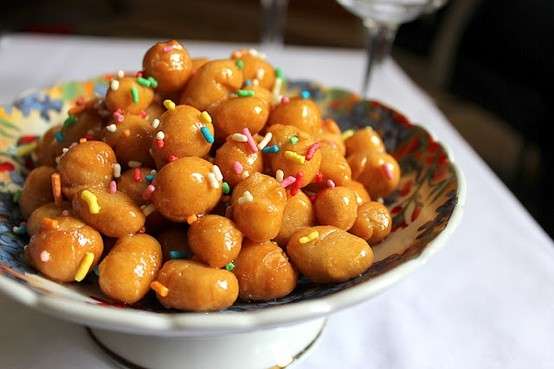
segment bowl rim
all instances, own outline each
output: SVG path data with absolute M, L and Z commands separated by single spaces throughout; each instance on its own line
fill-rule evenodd
M 0 292 L 22 304 L 54 316 L 77 323 L 110 330 L 164 336 L 210 335 L 243 332 L 292 324 L 307 320 L 316 319 L 365 301 L 395 284 L 422 265 L 445 244 L 447 239 L 453 232 L 460 222 L 465 204 L 467 187 L 464 175 L 458 166 L 449 146 L 442 142 L 435 140 L 442 145 L 457 179 L 458 184 L 456 192 L 457 201 L 444 229 L 432 240 L 427 245 L 419 255 L 396 266 L 384 273 L 362 283 L 322 297 L 280 305 L 258 310 L 246 311 L 230 311 L 207 313 L 162 313 L 131 309 L 124 309 L 112 306 L 100 306 L 61 296 L 53 296 L 39 293 L 5 275 L 0 271 Z M 436 137 L 431 129 L 409 122 L 425 131 L 434 141 Z M 396 112 L 397 110 L 379 102 L 382 105 Z

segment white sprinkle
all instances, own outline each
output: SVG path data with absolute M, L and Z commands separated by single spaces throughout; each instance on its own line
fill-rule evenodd
M 254 199 L 252 194 L 248 191 L 245 191 L 242 195 L 238 200 L 238 204 L 241 205 L 241 204 L 253 202 Z
M 131 168 L 137 168 L 141 166 L 142 164 L 142 163 L 138 161 L 134 161 L 132 160 L 128 162 L 128 166 Z
M 64 154 L 68 152 L 69 150 L 70 149 L 65 147 L 63 148 L 62 149 L 62 154 Z
M 263 150 L 268 144 L 271 141 L 272 137 L 272 133 L 270 132 L 268 132 L 264 137 L 260 143 L 257 146 L 259 150 Z
M 155 129 L 157 129 L 158 128 L 160 124 L 160 120 L 156 118 L 152 121 L 151 126 Z
M 119 70 L 117 73 L 117 75 L 119 78 L 123 78 L 125 75 L 124 71 L 123 70 Z
M 150 172 L 150 175 L 156 175 L 157 171 L 154 169 L 153 168 Z
M 148 204 L 150 205 L 145 205 L 141 206 L 141 209 L 143 213 L 145 216 L 149 216 L 151 214 L 155 211 L 155 208 L 153 204 Z
M 110 83 L 110 89 L 113 91 L 117 91 L 119 89 L 119 85 L 120 85 L 119 81 L 115 79 L 113 79 Z
M 258 79 L 253 79 L 252 84 L 254 86 L 259 86 L 259 82 L 260 83 Z
M 111 124 L 107 126 L 106 127 L 106 128 L 108 131 L 113 133 L 114 132 L 118 129 L 117 128 L 115 124 Z
M 274 86 L 272 91 L 273 99 L 273 103 L 275 104 L 279 104 L 281 101 L 281 90 L 283 81 L 281 78 L 277 78 L 275 81 Z
M 249 177 L 250 176 L 249 171 L 246 171 L 246 170 L 242 172 L 242 178 L 245 179 Z
M 232 140 L 238 142 L 247 142 L 248 140 L 248 139 L 245 134 L 236 133 L 231 136 L 231 138 Z
M 259 54 L 258 50 L 257 50 L 253 48 L 252 48 L 248 50 L 248 53 L 253 56 L 257 56 Z
M 40 260 L 43 262 L 48 262 L 50 259 L 50 253 L 48 251 L 44 250 L 40 253 Z
M 121 175 L 121 165 L 117 163 L 116 162 L 113 166 L 113 175 L 115 178 L 119 178 Z
M 284 174 L 283 170 L 279 169 L 276 172 L 276 177 L 275 175 L 276 180 L 280 183 L 284 180 Z
M 212 168 L 212 172 L 213 172 L 215 176 L 218 181 L 222 181 L 223 180 L 223 176 L 221 171 L 219 167 L 216 165 L 215 164 Z
M 257 79 L 262 80 L 264 78 L 265 74 L 265 70 L 261 68 L 257 70 L 256 77 Z
M 159 140 L 164 140 L 165 136 L 165 133 L 162 131 L 160 131 L 156 133 L 156 139 Z
M 214 173 L 208 173 L 208 178 L 211 188 L 216 189 L 220 187 L 219 183 Z

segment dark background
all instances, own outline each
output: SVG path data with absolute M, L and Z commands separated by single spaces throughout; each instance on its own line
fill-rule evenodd
M 393 56 L 412 78 L 429 94 L 457 129 L 509 187 L 550 234 L 554 236 L 554 150 L 551 142 L 551 111 L 554 105 L 551 85 L 554 48 L 554 0 L 451 0 L 448 5 L 437 12 L 402 26 L 395 42 Z M 32 1 L 3 3 L 3 10 L 0 14 L 0 32 L 35 32 L 92 35 L 115 37 L 166 38 L 250 42 L 258 42 L 261 34 L 261 8 L 258 0 L 208 0 L 204 1 L 168 0 L 134 0 Z M 361 21 L 332 0 L 290 0 L 288 8 L 285 40 L 286 44 L 364 48 L 365 34 Z

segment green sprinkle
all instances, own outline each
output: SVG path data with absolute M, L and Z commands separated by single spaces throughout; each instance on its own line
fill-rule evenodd
M 275 72 L 276 78 L 284 79 L 282 78 L 284 78 L 284 74 L 281 68 L 280 67 L 276 67 L 278 68 L 275 68 Z
M 18 203 L 21 197 L 22 191 L 23 190 L 18 190 L 14 192 L 13 195 L 12 199 L 14 203 Z
M 299 138 L 296 136 L 294 135 L 289 138 L 289 142 L 292 144 L 297 144 L 299 142 Z
M 170 259 L 182 259 L 186 258 L 186 255 L 184 251 L 180 250 L 171 250 L 170 249 L 169 254 Z
M 231 272 L 232 271 L 234 270 L 235 266 L 233 262 L 231 262 L 227 264 L 226 263 L 225 268 L 226 270 Z
M 147 87 L 151 87 L 151 83 L 150 80 L 142 77 L 138 77 L 136 82 L 142 86 Z
M 226 182 L 223 182 L 222 187 L 222 189 L 224 194 L 229 194 L 231 191 L 230 185 Z
M 237 95 L 240 97 L 251 97 L 255 95 L 255 91 L 251 90 L 242 90 L 242 89 L 237 91 Z
M 75 116 L 71 115 L 69 115 L 64 122 L 63 127 L 65 129 L 74 124 L 77 122 L 77 118 Z
M 148 81 L 150 81 L 150 87 L 155 89 L 156 88 L 158 87 L 158 83 L 156 79 L 155 78 L 150 76 L 149 78 L 148 76 Z
M 245 65 L 243 60 L 241 59 L 237 59 L 235 63 L 238 69 L 240 70 L 244 69 L 244 67 Z
M 138 103 L 140 99 L 139 97 L 139 93 L 136 87 L 132 86 L 130 91 L 133 104 L 134 103 Z

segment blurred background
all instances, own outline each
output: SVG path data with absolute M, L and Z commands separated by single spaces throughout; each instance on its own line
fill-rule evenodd
M 554 146 L 549 142 L 550 114 L 554 106 L 551 86 L 554 49 L 554 0 L 450 0 L 445 6 L 433 13 L 401 26 L 396 37 L 392 51 L 393 57 L 419 86 L 429 94 L 450 121 L 549 233 L 554 236 Z M 263 15 L 260 0 L 206 0 L 202 1 L 170 0 L 99 0 L 63 1 L 30 0 L 23 2 L 3 2 L 3 10 L 0 14 L 0 32 L 31 32 L 141 38 L 168 38 L 258 43 L 262 35 Z M 347 11 L 334 0 L 289 0 L 284 35 L 285 44 L 350 48 L 365 48 L 366 34 L 361 20 Z

